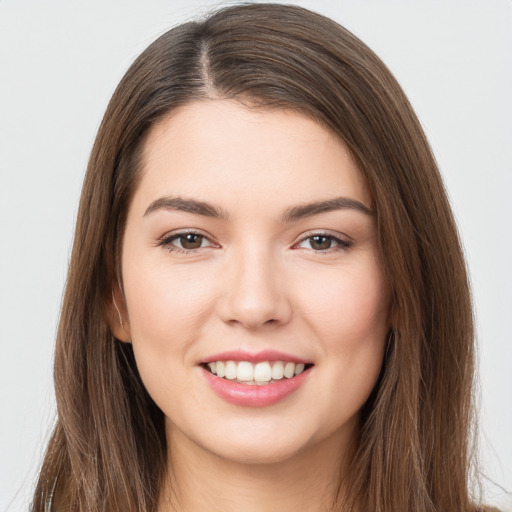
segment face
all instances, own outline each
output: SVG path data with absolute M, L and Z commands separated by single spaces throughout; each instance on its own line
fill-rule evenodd
M 165 416 L 169 440 L 225 459 L 247 462 L 270 462 L 288 459 L 333 439 L 354 439 L 359 411 L 375 384 L 381 365 L 388 324 L 388 295 L 376 246 L 376 228 L 369 193 L 361 174 L 340 139 L 313 121 L 293 111 L 255 111 L 230 100 L 207 100 L 179 108 L 153 128 L 144 147 L 141 180 L 130 205 L 122 251 L 122 279 L 126 306 L 124 328 L 118 327 L 117 337 L 132 341 L 138 369 L 148 391 Z

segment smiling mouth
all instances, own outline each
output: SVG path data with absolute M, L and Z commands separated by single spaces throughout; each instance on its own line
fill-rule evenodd
M 247 361 L 237 361 L 230 360 L 226 361 L 213 361 L 201 365 L 212 374 L 218 377 L 238 383 L 250 385 L 257 385 L 261 386 L 275 383 L 292 378 L 301 374 L 313 366 L 312 364 L 297 363 L 282 361 L 264 361 L 253 364 Z

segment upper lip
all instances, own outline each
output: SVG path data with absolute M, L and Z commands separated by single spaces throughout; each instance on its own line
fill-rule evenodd
M 211 355 L 201 361 L 201 364 L 218 361 L 247 361 L 253 363 L 268 361 L 279 361 L 308 364 L 311 364 L 311 361 L 286 353 L 269 349 L 271 350 L 264 350 L 256 352 L 250 352 L 243 350 L 235 350 L 218 353 Z

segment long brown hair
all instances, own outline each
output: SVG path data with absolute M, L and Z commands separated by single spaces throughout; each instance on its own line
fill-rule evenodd
M 141 151 L 149 128 L 178 106 L 210 97 L 235 98 L 255 108 L 291 108 L 310 116 L 339 136 L 345 143 L 365 177 L 373 198 L 384 270 L 392 292 L 392 330 L 378 384 L 362 410 L 358 450 L 351 467 L 350 480 L 345 481 L 343 510 L 352 510 L 355 503 L 362 504 L 362 510 L 377 512 L 446 512 L 475 510 L 468 493 L 471 462 L 473 351 L 473 320 L 467 275 L 457 231 L 439 172 L 420 124 L 399 85 L 379 58 L 351 33 L 329 19 L 299 7 L 270 4 L 250 4 L 221 9 L 202 21 L 186 23 L 167 32 L 148 47 L 131 66 L 113 95 L 95 141 L 83 187 L 72 254 L 57 339 L 55 373 L 58 420 L 43 463 L 33 502 L 33 512 L 42 512 L 53 491 L 54 502 L 73 512 L 155 511 L 166 464 L 167 451 L 163 415 L 146 392 L 139 377 L 131 347 L 114 339 L 109 328 L 113 287 L 119 278 L 120 246 L 130 199 L 137 185 Z

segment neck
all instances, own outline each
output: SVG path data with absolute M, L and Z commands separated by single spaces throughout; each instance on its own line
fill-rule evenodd
M 340 481 L 347 468 L 349 458 L 348 440 L 335 435 L 285 460 L 270 463 L 248 464 L 237 461 L 228 460 L 203 449 L 178 431 L 173 430 L 172 436 L 168 436 L 170 457 L 169 475 L 161 495 L 159 512 L 202 512 L 206 510 L 229 512 L 266 512 L 277 511 L 282 512 L 304 510 L 321 512 L 334 510 L 338 498 L 343 497 L 343 490 L 340 486 Z

